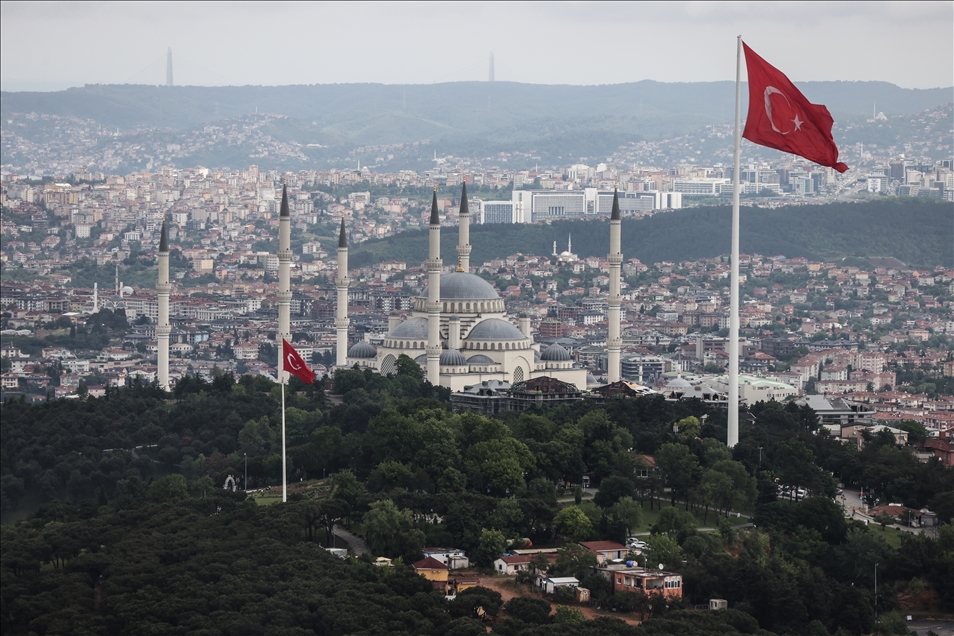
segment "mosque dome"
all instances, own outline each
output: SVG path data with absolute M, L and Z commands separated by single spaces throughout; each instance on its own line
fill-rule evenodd
M 463 272 L 442 274 L 440 281 L 440 292 L 441 300 L 494 300 L 499 299 L 499 295 L 492 285 L 482 278 L 474 274 Z
M 677 377 L 669 381 L 666 386 L 666 389 L 670 391 L 677 391 L 684 392 L 692 388 L 691 384 L 680 376 Z
M 483 354 L 476 354 L 467 359 L 467 363 L 473 365 L 488 365 L 497 364 L 494 360 L 487 356 Z
M 559 344 L 553 343 L 542 352 L 541 357 L 542 361 L 564 362 L 573 361 L 568 351 Z
M 478 340 L 510 341 L 514 340 L 525 340 L 526 338 L 522 332 L 511 323 L 505 320 L 496 318 L 490 318 L 480 322 L 470 331 L 465 340 L 469 341 Z
M 428 329 L 427 318 L 423 317 L 413 317 L 406 320 L 396 327 L 388 336 L 388 338 L 401 339 L 427 339 L 428 335 Z
M 427 356 L 426 354 L 422 354 L 414 358 L 414 361 L 419 364 L 426 364 L 427 360 Z
M 347 357 L 357 359 L 367 359 L 376 358 L 377 352 L 374 346 L 365 341 L 359 341 L 350 347 L 348 351 Z
M 467 365 L 467 361 L 462 353 L 456 349 L 447 349 L 440 354 L 439 364 L 442 366 L 463 366 Z

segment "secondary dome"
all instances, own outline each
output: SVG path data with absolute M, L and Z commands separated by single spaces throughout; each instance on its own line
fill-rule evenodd
M 396 327 L 388 336 L 388 338 L 402 339 L 426 339 L 428 335 L 428 331 L 427 318 L 421 317 L 413 317 L 406 320 Z
M 463 272 L 442 274 L 440 281 L 440 290 L 441 300 L 490 300 L 499 299 L 499 295 L 490 283 L 477 275 Z
M 562 362 L 571 361 L 572 359 L 568 351 L 560 345 L 553 343 L 543 351 L 541 355 L 541 360 L 546 361 L 555 361 Z
M 367 359 L 376 358 L 377 354 L 375 347 L 366 341 L 359 341 L 350 347 L 348 351 L 347 357 L 358 359 Z
M 467 361 L 462 353 L 456 349 L 447 349 L 440 354 L 439 364 L 442 366 L 463 366 L 467 364 Z
M 666 386 L 666 389 L 673 390 L 680 390 L 684 391 L 692 388 L 691 384 L 680 376 L 677 377 L 669 381 Z
M 475 365 L 480 365 L 497 364 L 494 360 L 487 356 L 482 354 L 476 354 L 467 359 L 468 364 Z
M 470 332 L 465 339 L 466 341 L 479 340 L 526 340 L 525 336 L 519 329 L 509 322 L 505 320 L 496 318 L 492 318 L 481 321 Z

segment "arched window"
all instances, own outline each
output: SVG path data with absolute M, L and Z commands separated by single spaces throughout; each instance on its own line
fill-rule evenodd
M 513 373 L 513 383 L 515 384 L 524 380 L 524 372 L 522 366 L 517 366 Z

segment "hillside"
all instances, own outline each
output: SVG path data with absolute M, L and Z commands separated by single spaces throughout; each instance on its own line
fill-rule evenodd
M 892 256 L 912 266 L 952 265 L 953 259 L 951 204 L 923 200 L 888 199 L 884 201 L 787 207 L 774 209 L 743 207 L 741 211 L 741 252 L 828 259 L 850 256 Z M 637 220 L 624 220 L 622 227 L 622 245 L 626 258 L 637 258 L 646 263 L 715 257 L 730 252 L 730 207 L 711 207 L 679 210 Z M 554 240 L 561 251 L 565 248 L 568 235 L 572 234 L 574 252 L 582 256 L 605 255 L 608 247 L 608 227 L 604 221 L 567 221 L 544 225 L 473 226 L 471 230 L 472 263 L 479 264 L 488 259 L 516 253 L 533 254 L 550 254 Z M 425 231 L 363 243 L 352 250 L 351 266 L 362 266 L 389 259 L 407 260 L 413 263 L 426 258 L 427 242 Z M 446 228 L 442 245 L 442 256 L 446 264 L 456 260 L 456 228 Z
M 462 82 L 422 85 L 342 84 L 326 85 L 215 87 L 163 87 L 136 85 L 89 85 L 57 92 L 3 92 L 0 96 L 1 112 L 32 112 L 89 118 L 109 126 L 128 128 L 147 126 L 185 128 L 213 120 L 258 112 L 272 112 L 307 121 L 316 120 L 331 129 L 340 129 L 357 138 L 369 136 L 377 143 L 379 126 L 389 132 L 405 126 L 407 134 L 453 132 L 464 135 L 488 128 L 502 129 L 527 120 L 554 118 L 602 118 L 628 114 L 640 117 L 675 115 L 697 115 L 725 121 L 732 115 L 733 82 L 668 83 L 643 81 L 632 83 L 592 86 L 522 84 L 513 82 Z M 826 104 L 834 115 L 869 114 L 874 106 L 887 114 L 917 112 L 950 101 L 951 88 L 905 89 L 886 82 L 804 82 L 799 85 L 811 100 Z

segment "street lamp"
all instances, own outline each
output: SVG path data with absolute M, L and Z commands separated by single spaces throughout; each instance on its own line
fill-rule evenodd
M 761 445 L 759 448 L 758 446 L 759 454 L 759 467 L 761 464 L 762 451 L 763 447 Z
M 245 492 L 247 493 L 247 452 L 243 453 L 245 461 L 245 474 L 244 481 L 243 483 Z
M 877 599 L 878 594 L 877 591 L 877 572 L 879 563 L 875 563 L 874 572 L 874 589 L 875 595 L 874 602 L 875 616 L 876 622 L 878 618 Z

